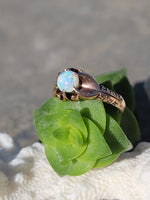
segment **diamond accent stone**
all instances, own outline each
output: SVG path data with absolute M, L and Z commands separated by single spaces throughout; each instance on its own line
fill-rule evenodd
M 79 83 L 79 78 L 78 74 L 72 71 L 66 71 L 62 72 L 58 77 L 57 80 L 57 85 L 60 91 L 61 89 L 61 91 L 64 90 L 67 92 L 73 92 L 73 87 L 78 87 Z

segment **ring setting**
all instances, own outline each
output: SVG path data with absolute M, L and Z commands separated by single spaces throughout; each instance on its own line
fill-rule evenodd
M 97 99 L 109 104 L 110 104 L 116 107 L 122 112 L 123 112 L 126 106 L 125 102 L 122 96 L 110 90 L 102 85 L 99 85 L 95 79 L 90 75 L 86 73 L 79 69 L 73 68 L 68 68 L 63 71 L 63 72 L 58 74 L 56 84 L 54 90 L 54 96 L 58 97 L 60 100 L 77 101 L 80 99 Z

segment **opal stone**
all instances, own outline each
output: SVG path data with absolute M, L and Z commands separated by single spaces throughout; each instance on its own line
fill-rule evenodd
M 63 89 L 67 92 L 71 92 L 73 91 L 73 87 L 78 87 L 79 83 L 79 78 L 78 74 L 72 71 L 65 71 L 63 72 L 58 76 L 57 80 L 57 84 L 58 88 L 62 91 Z

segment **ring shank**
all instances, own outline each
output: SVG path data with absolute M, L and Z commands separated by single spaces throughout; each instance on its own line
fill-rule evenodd
M 122 96 L 112 91 L 107 88 L 106 88 L 103 86 L 100 87 L 100 92 L 98 96 L 97 95 L 97 99 L 109 104 L 110 104 L 116 107 L 117 108 L 123 113 L 126 106 L 126 104 Z

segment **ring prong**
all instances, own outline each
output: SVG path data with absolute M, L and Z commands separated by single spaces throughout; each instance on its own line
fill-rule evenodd
M 66 93 L 65 89 L 63 89 L 62 92 L 65 93 Z
M 80 93 L 78 89 L 79 88 L 73 87 L 73 91 L 77 93 L 78 95 Z

